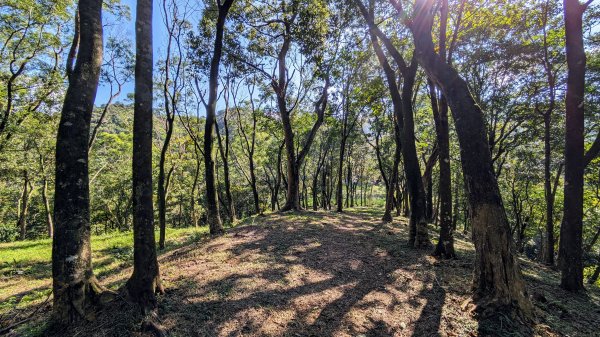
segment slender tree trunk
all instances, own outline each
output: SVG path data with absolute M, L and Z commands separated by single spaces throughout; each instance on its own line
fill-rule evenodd
M 275 209 L 276 205 L 278 210 L 279 208 L 279 193 L 281 185 L 282 179 L 282 168 L 281 170 L 282 162 L 282 153 L 284 145 L 283 141 L 279 148 L 278 152 L 277 163 L 277 170 L 274 193 L 274 201 L 272 207 L 273 212 Z
M 138 0 L 136 10 L 136 51 L 135 74 L 134 109 L 132 174 L 133 212 L 134 260 L 133 273 L 125 285 L 130 298 L 138 304 L 143 313 L 147 313 L 155 309 L 157 304 L 155 293 L 163 292 L 157 259 L 154 228 L 152 172 L 153 92 L 153 60 L 152 37 L 152 18 L 153 6 L 151 0 Z
M 567 86 L 565 102 L 566 106 L 565 161 L 564 204 L 564 214 L 560 232 L 559 253 L 559 266 L 561 270 L 561 288 L 571 291 L 578 291 L 583 289 L 582 234 L 584 165 L 584 102 L 586 59 L 583 42 L 582 16 L 586 7 L 577 0 L 564 0 L 564 10 L 567 66 L 568 67 Z
M 173 126 L 173 119 L 167 116 L 167 125 L 166 136 L 161 149 L 159 164 L 158 188 L 159 224 L 159 249 L 165 249 L 166 229 L 166 189 L 165 182 L 166 178 L 165 167 L 166 157 L 171 138 L 172 138 Z
M 339 155 L 338 174 L 339 178 L 343 176 L 343 168 L 345 152 L 346 142 L 346 124 L 347 114 L 345 113 L 341 140 L 340 145 Z M 336 212 L 343 212 L 343 179 L 338 179 L 336 191 Z
M 393 164 L 392 171 L 388 179 L 388 182 L 386 190 L 386 196 L 385 209 L 384 214 L 382 220 L 384 222 L 390 222 L 393 220 L 392 213 L 394 206 L 394 193 L 395 189 L 394 187 L 397 182 L 399 169 L 400 160 L 401 152 L 401 144 L 395 136 L 397 140 L 394 155 L 394 160 Z
M 439 155 L 439 183 L 440 215 L 440 230 L 438 242 L 432 255 L 446 258 L 455 258 L 453 234 L 455 228 L 452 215 L 452 188 L 449 145 L 448 108 L 445 98 L 443 97 L 438 101 L 434 85 L 430 81 L 429 86 L 431 100 L 431 104 L 434 117 Z
M 551 178 L 551 143 L 550 145 L 551 137 L 550 133 L 551 123 L 551 114 L 547 112 L 544 116 L 544 190 L 546 205 L 546 235 L 545 250 L 543 256 L 544 263 L 548 265 L 554 265 L 554 247 L 555 243 L 554 236 L 554 196 L 552 192 Z
M 209 225 L 211 235 L 218 235 L 224 232 L 219 210 L 215 173 L 215 165 L 214 132 L 216 125 L 216 106 L 218 95 L 218 84 L 219 68 L 222 54 L 224 27 L 228 12 L 234 0 L 226 0 L 223 4 L 219 4 L 219 12 L 216 25 L 216 31 L 212 58 L 210 66 L 209 89 L 209 97 L 206 106 L 206 117 L 204 139 L 204 150 L 205 174 L 207 205 L 207 220 Z
M 221 139 L 220 129 L 217 123 L 215 123 L 216 136 L 218 141 L 219 151 L 223 165 L 223 176 L 225 188 L 225 196 L 227 200 L 227 212 L 232 222 L 235 222 L 237 218 L 233 198 L 231 191 L 230 175 L 229 168 L 229 151 L 230 147 L 228 121 L 228 106 L 225 110 L 224 119 L 224 128 L 225 134 L 224 136 L 225 140 L 224 145 Z
M 521 275 L 519 265 L 514 253 L 514 245 L 510 236 L 510 229 L 496 178 L 493 171 L 491 155 L 487 141 L 483 113 L 470 94 L 467 84 L 459 75 L 456 70 L 436 54 L 431 34 L 433 22 L 432 1 L 426 0 L 416 0 L 413 21 L 420 24 L 410 24 L 414 39 L 417 59 L 429 78 L 440 88 L 447 100 L 453 114 L 461 152 L 461 160 L 467 188 L 476 254 L 474 283 L 475 297 L 479 304 L 478 310 L 487 316 L 498 309 L 527 319 L 532 316 L 532 307 L 527 296 L 525 285 Z
M 91 262 L 88 156 L 88 139 L 90 131 L 91 117 L 97 89 L 102 61 L 102 0 L 80 0 L 78 7 L 78 21 L 76 37 L 73 42 L 73 48 L 78 50 L 73 68 L 74 53 L 69 59 L 67 70 L 69 82 L 61 114 L 56 145 L 56 175 L 55 182 L 54 215 L 55 230 L 52 249 L 53 301 L 53 318 L 59 323 L 68 324 L 86 317 L 91 304 L 97 304 L 102 290 L 93 273 Z
M 44 206 L 44 210 L 46 214 L 46 221 L 48 237 L 53 238 L 54 228 L 52 217 L 52 213 L 47 192 L 48 182 L 46 177 L 44 175 L 42 184 L 42 199 Z
M 200 172 L 200 166 L 201 164 L 199 155 L 197 151 L 196 152 L 196 164 L 193 183 L 192 186 L 190 196 L 190 209 L 192 222 L 195 228 L 196 227 L 198 226 L 198 218 L 196 212 L 196 191 L 198 183 Z
M 25 240 L 27 231 L 27 221 L 29 209 L 29 202 L 32 191 L 28 170 L 23 170 L 23 188 L 20 203 L 18 218 L 18 227 L 20 232 L 19 240 Z

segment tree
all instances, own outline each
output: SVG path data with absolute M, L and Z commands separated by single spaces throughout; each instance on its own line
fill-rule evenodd
M 64 325 L 83 318 L 87 315 L 88 306 L 98 301 L 103 290 L 94 276 L 92 269 L 90 237 L 90 221 L 88 159 L 88 142 L 92 111 L 98 85 L 102 60 L 102 0 L 80 0 L 77 10 L 76 33 L 71 50 L 76 52 L 71 53 L 67 63 L 67 72 L 69 83 L 63 106 L 57 137 L 56 152 L 56 176 L 54 206 L 54 220 L 55 230 L 52 249 L 53 301 L 53 318 Z
M 159 249 L 164 249 L 166 236 L 167 181 L 168 181 L 165 167 L 167 154 L 173 134 L 175 118 L 177 111 L 180 98 L 184 83 L 183 77 L 184 69 L 184 58 L 182 42 L 182 35 L 184 35 L 187 23 L 185 19 L 185 9 L 182 17 L 178 5 L 174 2 L 170 2 L 163 0 L 162 7 L 164 24 L 167 29 L 168 34 L 166 56 L 164 63 L 164 77 L 162 83 L 162 87 L 165 115 L 165 138 L 161 148 L 159 163 L 158 188 L 159 224 L 160 231 L 159 236 Z
M 136 10 L 136 47 L 133 141 L 132 182 L 134 219 L 133 217 L 134 255 L 134 263 L 133 272 L 126 284 L 126 288 L 131 299 L 138 304 L 143 313 L 148 313 L 157 306 L 155 293 L 163 291 L 160 277 L 155 244 L 153 204 L 152 170 L 153 80 L 152 18 L 152 0 L 138 0 Z
M 256 147 L 257 123 L 260 106 L 260 101 L 257 107 L 254 96 L 257 81 L 256 76 L 252 76 L 246 79 L 248 85 L 247 88 L 249 96 L 248 102 L 249 100 L 251 119 L 251 128 L 248 132 L 243 122 L 242 111 L 237 99 L 240 87 L 243 81 L 240 81 L 236 87 L 236 89 L 232 91 L 232 96 L 235 109 L 237 116 L 238 127 L 237 129 L 243 140 L 242 148 L 244 153 L 248 160 L 249 170 L 249 175 L 244 173 L 244 176 L 252 189 L 254 205 L 254 210 L 256 214 L 261 214 L 260 200 L 257 185 L 257 181 L 254 155 Z
M 416 153 L 414 123 L 413 100 L 415 81 L 418 66 L 414 52 L 410 64 L 406 62 L 402 55 L 392 42 L 375 24 L 374 13 L 374 1 L 371 1 L 369 10 L 358 0 L 354 0 L 368 25 L 373 46 L 381 67 L 383 68 L 394 109 L 394 117 L 396 125 L 396 148 L 401 148 L 405 174 L 410 195 L 410 221 L 409 246 L 422 247 L 429 245 L 427 230 L 425 194 L 418 157 Z M 397 65 L 403 81 L 401 87 L 397 82 L 395 72 L 390 65 L 380 45 L 379 40 L 383 43 Z M 390 180 L 391 192 L 388 190 L 388 198 L 392 200 L 397 181 L 398 170 L 394 168 Z
M 226 0 L 222 3 L 217 1 L 218 18 L 217 16 L 215 35 L 212 58 L 210 63 L 209 86 L 209 95 L 208 100 L 205 105 L 206 109 L 206 121 L 205 126 L 203 152 L 204 156 L 207 206 L 207 220 L 209 224 L 211 234 L 216 235 L 223 233 L 223 226 L 219 212 L 217 188 L 216 190 L 215 162 L 214 137 L 213 132 L 216 126 L 216 107 L 218 92 L 218 84 L 219 68 L 223 51 L 223 43 L 224 29 L 228 13 L 235 0 Z
M 467 188 L 476 254 L 474 284 L 475 294 L 480 310 L 487 310 L 486 315 L 498 309 L 526 319 L 532 316 L 532 309 L 519 268 L 519 264 L 514 255 L 514 245 L 510 236 L 510 230 L 497 181 L 492 168 L 492 159 L 486 136 L 482 110 L 475 103 L 464 80 L 452 66 L 447 64 L 435 50 L 431 34 L 433 23 L 433 0 L 415 0 L 412 17 L 407 14 L 400 2 L 389 0 L 401 18 L 412 18 L 403 22 L 411 29 L 415 46 L 415 56 L 429 78 L 438 86 L 445 96 L 451 109 L 461 150 L 461 161 Z
M 559 266 L 561 270 L 561 287 L 570 291 L 578 291 L 583 289 L 582 235 L 583 207 L 583 181 L 585 165 L 584 156 L 584 102 L 586 58 L 583 42 L 582 16 L 585 10 L 592 1 L 582 4 L 577 0 L 563 0 L 564 12 L 566 48 L 566 55 L 568 71 L 566 97 L 565 96 L 566 113 L 565 154 L 564 213 L 560 232 L 559 253 Z
M 438 96 L 433 82 L 428 81 L 429 92 L 435 126 L 437 143 L 439 150 L 438 160 L 439 166 L 440 229 L 439 237 L 433 255 L 448 258 L 452 258 L 456 257 L 454 246 L 453 233 L 455 229 L 452 220 L 452 192 L 451 188 L 452 184 L 450 158 L 450 146 L 448 118 L 448 105 L 446 99 L 443 95 Z M 442 0 L 440 8 L 439 52 L 441 59 L 447 59 L 446 52 L 446 38 L 448 15 L 448 0 Z M 455 29 L 459 29 L 458 24 Z
M 262 51 L 255 61 L 248 57 L 236 59 L 258 73 L 269 83 L 275 97 L 275 103 L 283 130 L 287 162 L 287 185 L 286 202 L 280 211 L 300 210 L 300 170 L 323 121 L 328 101 L 331 65 L 326 65 L 324 47 L 327 32 L 328 8 L 322 0 L 295 0 L 290 2 L 280 1 L 280 12 L 272 12 L 272 5 L 263 2 L 254 6 L 254 11 L 248 15 L 247 24 L 250 28 L 248 34 L 251 38 L 247 49 L 252 52 Z M 318 80 L 322 80 L 323 84 L 316 99 L 313 110 L 316 118 L 310 130 L 303 140 L 297 144 L 292 118 L 293 113 L 300 110 L 300 106 L 315 88 L 311 85 Z M 260 62 L 262 58 L 273 67 L 272 72 L 266 70 Z M 265 40 L 275 35 L 274 43 L 266 44 Z M 290 59 L 297 68 L 290 72 Z M 313 72 L 312 78 L 307 76 L 308 68 Z M 336 47 L 331 58 L 334 59 L 337 52 Z

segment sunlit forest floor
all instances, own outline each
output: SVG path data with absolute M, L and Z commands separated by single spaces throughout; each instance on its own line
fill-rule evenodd
M 259 216 L 244 220 L 221 237 L 210 239 L 203 230 L 191 229 L 171 230 L 168 248 L 160 255 L 161 273 L 167 293 L 159 297 L 159 320 L 171 336 L 457 336 L 514 335 L 508 330 L 489 330 L 476 319 L 470 297 L 473 256 L 473 248 L 466 238 L 458 236 L 456 246 L 459 259 L 449 261 L 437 260 L 429 256 L 430 251 L 413 249 L 406 246 L 408 227 L 404 218 L 390 224 L 381 224 L 379 212 L 365 208 L 356 208 L 342 214 L 323 212 L 307 212 Z M 0 323 L 2 328 L 20 320 L 29 320 L 8 335 L 14 336 L 51 334 L 46 324 L 50 309 L 49 292 L 50 280 L 49 241 L 0 245 L 1 272 L 0 287 Z M 530 336 L 598 336 L 600 324 L 600 293 L 595 286 L 584 295 L 574 295 L 558 290 L 558 273 L 535 263 L 523 261 L 523 269 L 535 305 L 538 322 Z M 139 330 L 141 319 L 130 305 L 118 299 L 97 315 L 96 319 L 67 331 L 53 332 L 58 336 L 150 336 Z M 121 234 L 114 237 L 96 237 L 93 242 L 95 270 L 103 284 L 116 289 L 130 276 L 130 234 Z

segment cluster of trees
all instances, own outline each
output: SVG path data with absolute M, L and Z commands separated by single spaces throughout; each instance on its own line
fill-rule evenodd
M 84 315 L 89 306 L 111 295 L 96 281 L 91 268 L 90 233 L 134 229 L 134 272 L 126 287 L 131 298 L 147 312 L 156 306 L 155 293 L 162 291 L 155 247 L 164 248 L 166 226 L 209 226 L 211 234 L 223 233 L 223 223 L 266 211 L 310 209 L 344 210 L 349 207 L 370 205 L 384 208 L 384 222 L 402 214 L 410 216 L 410 246 L 427 247 L 435 241 L 434 256 L 454 258 L 453 234 L 458 230 L 471 233 L 476 248 L 475 291 L 481 308 L 505 308 L 526 319 L 532 314 L 515 254 L 519 252 L 550 265 L 559 264 L 563 289 L 581 291 L 585 277 L 595 283 L 600 273 L 600 190 L 598 110 L 600 63 L 595 26 L 599 11 L 590 2 L 538 0 L 533 1 L 425 0 L 406 1 L 240 0 L 205 1 L 200 9 L 184 1 L 163 0 L 159 9 L 163 25 L 152 27 L 152 0 L 137 0 L 135 50 L 127 38 L 109 31 L 106 16 L 128 20 L 128 9 L 115 2 L 80 0 L 76 6 L 68 0 L 14 0 L 1 5 L 0 119 L 0 240 L 52 236 L 55 318 L 68 323 Z M 165 36 L 163 48 L 153 48 L 151 35 L 159 30 Z M 107 101 L 95 107 L 98 85 L 108 92 Z M 132 79 L 135 84 L 132 97 L 122 97 Z M 160 230 L 157 244 L 154 235 L 154 218 Z

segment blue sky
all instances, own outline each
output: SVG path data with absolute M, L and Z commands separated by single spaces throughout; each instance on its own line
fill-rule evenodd
M 126 35 L 131 41 L 133 46 L 135 46 L 135 12 L 136 0 L 121 0 L 122 4 L 126 5 L 130 8 L 131 20 L 128 21 L 122 20 L 114 25 L 115 17 L 105 12 L 103 21 L 111 24 L 105 28 L 104 34 L 105 38 L 111 35 Z M 153 0 L 153 39 L 154 59 L 155 65 L 161 56 L 161 51 L 165 50 L 165 42 L 167 38 L 162 17 L 162 0 Z M 108 86 L 101 84 L 98 90 L 95 103 L 97 105 L 101 105 L 106 103 L 110 95 Z M 127 95 L 134 92 L 133 77 L 130 82 L 124 85 L 123 91 L 117 101 L 123 101 L 127 99 Z

